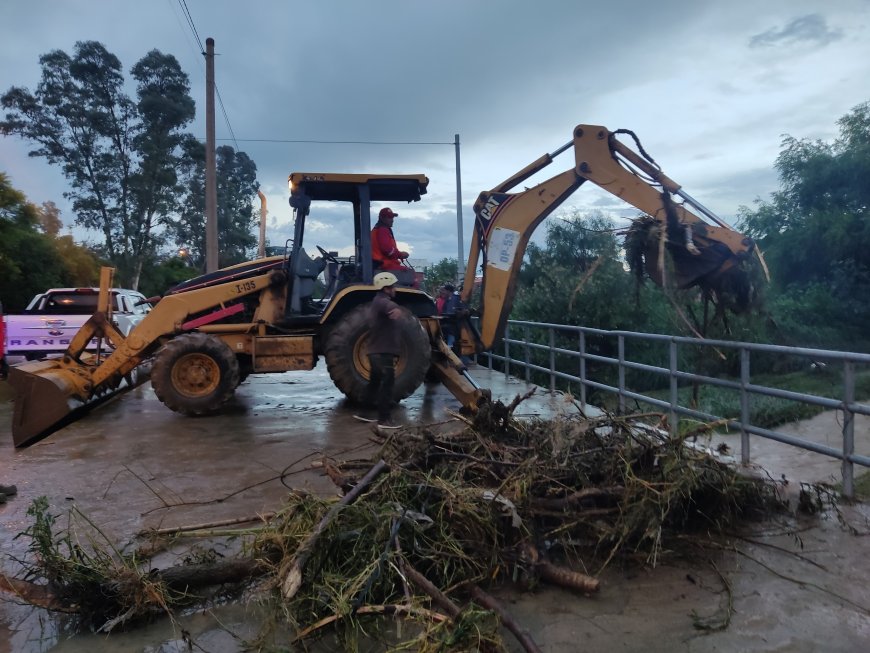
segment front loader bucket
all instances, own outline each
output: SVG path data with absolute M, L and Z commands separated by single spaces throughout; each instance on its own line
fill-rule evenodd
M 71 372 L 62 368 L 56 361 L 39 361 L 10 367 L 8 381 L 14 392 L 14 407 L 12 423 L 12 432 L 14 447 L 22 447 L 29 446 L 52 432 L 69 421 L 74 411 L 83 406 L 83 402 L 74 395 L 75 383 L 70 379 Z

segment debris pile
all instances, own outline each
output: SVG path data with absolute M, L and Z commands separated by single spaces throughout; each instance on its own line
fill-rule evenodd
M 489 593 L 498 584 L 516 582 L 529 589 L 542 582 L 555 583 L 589 596 L 600 589 L 595 576 L 615 561 L 655 564 L 676 549 L 691 545 L 686 532 L 707 537 L 733 525 L 741 517 L 779 504 L 775 483 L 745 477 L 701 448 L 692 447 L 633 417 L 566 417 L 521 421 L 511 416 L 520 398 L 508 406 L 496 402 L 469 419 L 393 432 L 382 437 L 379 455 L 373 460 L 323 461 L 323 469 L 343 492 L 341 500 L 331 500 L 294 490 L 284 506 L 249 539 L 241 561 L 211 565 L 216 574 L 222 564 L 239 564 L 237 581 L 258 576 L 257 593 L 275 600 L 278 626 L 291 628 L 298 641 L 312 637 L 329 627 L 341 633 L 351 651 L 361 623 L 370 615 L 397 614 L 416 626 L 401 633 L 413 650 L 501 650 L 499 625 L 508 626 L 527 651 L 538 648 Z M 23 580 L 47 587 L 55 602 L 49 608 L 72 607 L 105 630 L 157 610 L 168 611 L 190 597 L 198 574 L 177 575 L 171 587 L 165 574 L 144 570 L 143 562 L 117 552 L 83 553 L 109 547 L 94 540 L 81 547 L 67 536 L 51 536 L 44 505 L 35 514 L 39 528 L 30 527 L 32 560 L 26 562 Z M 86 595 L 101 604 L 86 603 Z

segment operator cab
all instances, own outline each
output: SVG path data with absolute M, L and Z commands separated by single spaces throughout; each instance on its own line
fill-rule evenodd
M 287 257 L 289 282 L 286 315 L 288 319 L 306 315 L 319 315 L 341 289 L 354 285 L 371 285 L 375 271 L 372 259 L 370 232 L 376 220 L 371 218 L 371 202 L 388 202 L 393 203 L 418 201 L 427 192 L 428 178 L 424 175 L 383 175 L 312 173 L 292 173 L 289 178 L 291 196 L 289 201 L 294 213 L 294 235 Z M 318 244 L 314 246 L 320 255 L 312 257 L 304 243 L 306 218 L 310 215 L 312 202 L 347 202 L 353 226 L 353 255 L 339 258 L 337 251 L 327 251 Z M 419 274 L 410 267 L 396 271 L 400 285 L 415 286 Z M 317 281 L 321 274 L 325 276 L 325 287 L 317 298 Z M 348 228 L 345 238 L 350 242 L 351 234 Z M 324 213 L 335 213 L 330 207 L 324 209 Z

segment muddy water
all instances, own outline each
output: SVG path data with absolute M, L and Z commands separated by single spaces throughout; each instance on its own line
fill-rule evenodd
M 0 569 L 15 572 L 11 557 L 24 555 L 24 541 L 14 537 L 29 524 L 25 511 L 34 497 L 45 495 L 58 515 L 74 504 L 115 541 L 123 545 L 143 528 L 186 525 L 255 515 L 278 508 L 289 486 L 332 495 L 334 487 L 310 462 L 324 453 L 344 459 L 367 457 L 373 453 L 369 426 L 356 420 L 323 369 L 308 373 L 251 376 L 222 415 L 197 419 L 184 418 L 162 407 L 148 386 L 141 386 L 27 450 L 13 450 L 9 436 L 0 436 L 0 483 L 17 483 L 20 495 L 0 508 Z M 739 541 L 747 556 L 712 550 L 708 559 L 630 570 L 606 569 L 600 594 L 593 600 L 550 588 L 534 592 L 506 591 L 499 596 L 545 651 L 858 651 L 870 640 L 870 567 L 866 564 L 867 538 L 848 535 L 834 518 L 820 516 L 807 521 L 758 524 Z M 164 620 L 130 632 L 105 635 L 71 634 L 64 621 L 14 603 L 0 601 L 0 653 L 57 651 L 168 652 L 187 650 L 182 634 L 187 631 L 198 649 L 218 653 L 242 651 L 242 642 L 256 636 L 261 626 L 256 604 L 243 602 L 183 616 L 176 625 Z M 395 417 L 409 424 L 447 419 L 458 404 L 439 386 L 426 386 L 404 402 Z M 706 634 L 693 628 L 692 613 L 715 620 L 728 603 L 720 572 L 729 579 L 735 612 L 726 631 Z M 527 389 L 523 383 L 477 368 L 473 374 L 499 398 L 509 400 Z M 523 413 L 545 415 L 572 407 L 568 401 L 540 396 L 522 405 Z M 0 428 L 6 430 L 11 414 L 8 387 L 0 383 Z M 868 532 L 865 506 L 849 508 L 849 523 Z M 342 650 L 328 639 L 321 643 L 323 650 Z M 384 650 L 376 642 L 369 650 Z

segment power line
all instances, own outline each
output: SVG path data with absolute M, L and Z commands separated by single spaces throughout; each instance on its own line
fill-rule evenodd
M 204 52 L 205 49 L 199 36 L 197 31 L 193 20 L 188 7 L 185 0 L 178 0 L 181 7 L 182 11 L 193 34 L 199 46 L 201 52 Z
M 206 52 L 194 23 L 193 19 L 185 0 L 178 0 L 183 13 L 200 49 L 200 53 L 205 56 Z M 220 93 L 216 82 L 215 89 L 217 99 L 223 116 L 232 140 L 235 144 L 236 151 L 240 150 L 238 143 L 235 138 L 234 130 L 232 128 Z
M 223 103 L 222 98 L 216 83 L 215 84 L 215 90 L 218 101 L 228 129 L 230 133 L 232 141 L 234 142 L 236 151 L 240 151 L 238 143 L 236 140 L 234 132 L 230 124 L 228 116 Z
M 376 145 L 444 145 L 455 146 L 455 142 L 417 142 L 395 141 L 365 141 L 355 140 L 351 141 L 337 140 L 290 139 L 238 139 L 238 142 L 284 143 L 330 144 L 353 144 Z M 218 140 L 232 140 L 230 139 L 215 139 Z

